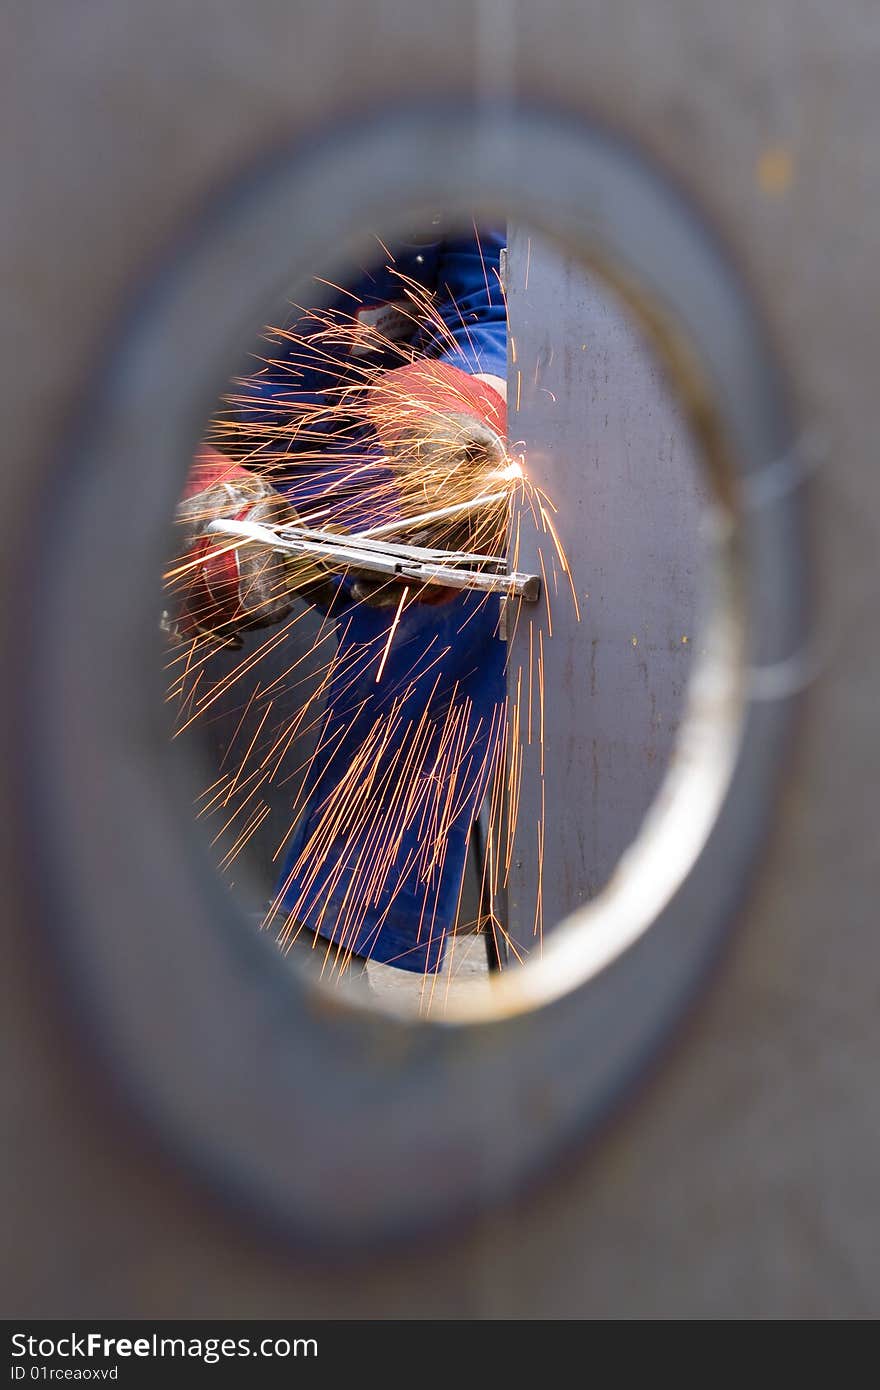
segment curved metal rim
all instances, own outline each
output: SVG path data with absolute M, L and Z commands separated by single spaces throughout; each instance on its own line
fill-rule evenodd
M 200 427 L 242 344 L 280 288 L 352 243 L 352 231 L 437 205 L 509 207 L 600 263 L 650 321 L 661 344 L 683 343 L 724 460 L 745 500 L 792 444 L 783 395 L 761 328 L 734 273 L 686 202 L 623 146 L 595 127 L 532 112 L 418 108 L 348 129 L 249 178 L 214 210 L 141 299 L 96 390 L 82 428 L 47 481 L 58 504 L 31 552 L 34 646 L 21 692 L 23 812 L 54 950 L 108 1065 L 152 1124 L 210 1180 L 318 1249 L 350 1249 L 444 1224 L 517 1190 L 601 1114 L 662 1039 L 712 958 L 766 831 L 790 723 L 791 699 L 758 700 L 727 682 L 725 719 L 717 726 L 704 818 L 664 888 L 646 900 L 644 872 L 630 863 L 618 917 L 630 930 L 596 950 L 612 894 L 558 930 L 542 961 L 507 977 L 492 1012 L 451 1027 L 355 1011 L 279 970 L 270 944 L 244 932 L 186 809 L 182 771 L 167 747 L 154 619 L 169 517 Z M 776 668 L 801 650 L 805 633 L 803 544 L 797 492 L 768 489 L 760 507 L 741 506 L 724 548 L 737 603 L 718 607 L 721 670 L 743 672 L 737 614 L 744 621 L 751 665 Z M 673 785 L 632 853 L 657 853 L 660 822 L 682 799 Z

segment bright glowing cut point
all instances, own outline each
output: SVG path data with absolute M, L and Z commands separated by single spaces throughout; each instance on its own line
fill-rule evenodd
M 510 459 L 504 467 L 494 471 L 489 475 L 493 480 L 496 479 L 503 481 L 514 481 L 524 479 L 524 471 L 521 463 L 516 460 Z

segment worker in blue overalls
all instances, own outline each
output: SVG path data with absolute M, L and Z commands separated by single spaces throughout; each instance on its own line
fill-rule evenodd
M 295 311 L 272 337 L 261 364 L 232 398 L 233 426 L 198 451 L 179 511 L 187 576 L 178 625 L 183 634 L 211 633 L 226 638 L 240 628 L 282 622 L 290 609 L 291 576 L 278 574 L 289 561 L 254 545 L 231 547 L 205 532 L 210 519 L 294 520 L 356 532 L 436 507 L 460 492 L 462 469 L 505 458 L 507 323 L 499 276 L 502 234 L 486 230 L 390 247 L 380 269 L 363 270 L 319 312 Z M 301 584 L 335 624 L 339 646 L 326 691 L 326 712 L 308 782 L 309 794 L 287 846 L 275 904 L 281 936 L 322 944 L 346 964 L 372 960 L 423 974 L 437 971 L 456 919 L 470 828 L 485 795 L 493 748 L 504 722 L 504 658 L 497 595 L 430 587 L 403 597 L 399 584 L 341 572 Z M 406 474 L 400 460 L 415 438 L 420 466 Z

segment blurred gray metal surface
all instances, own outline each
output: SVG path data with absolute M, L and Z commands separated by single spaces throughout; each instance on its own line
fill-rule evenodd
M 708 561 L 700 514 L 709 494 L 683 414 L 633 318 L 596 276 L 530 229 L 516 224 L 509 234 L 507 289 L 512 351 L 509 367 L 510 436 L 525 457 L 528 477 L 549 498 L 550 514 L 570 568 L 570 584 L 558 558 L 554 542 L 524 504 L 521 512 L 519 565 L 550 575 L 538 609 L 522 609 L 511 639 L 508 684 L 511 698 L 531 687 L 533 737 L 523 739 L 523 774 L 510 878 L 508 929 L 520 956 L 540 947 L 541 935 L 599 892 L 633 839 L 668 767 L 698 636 L 700 581 Z
M 30 552 L 32 638 L 17 694 L 27 788 L 20 832 L 38 874 L 37 907 L 52 954 L 64 967 L 66 996 L 95 1041 L 99 1071 L 113 1077 L 132 1114 L 229 1207 L 266 1218 L 297 1247 L 353 1256 L 477 1215 L 518 1192 L 599 1119 L 643 1070 L 702 978 L 760 851 L 791 730 L 791 688 L 756 694 L 743 656 L 761 677 L 800 655 L 806 619 L 798 487 L 768 488 L 792 450 L 791 425 L 773 357 L 734 270 L 687 204 L 630 151 L 591 126 L 514 110 L 426 110 L 415 106 L 273 165 L 205 219 L 119 339 L 113 369 L 96 380 L 90 413 L 68 439 L 51 477 L 65 507 L 45 513 Z M 198 436 L 190 432 L 239 355 L 244 323 L 254 333 L 280 283 L 312 283 L 316 264 L 370 221 L 381 186 L 402 221 L 421 205 L 425 166 L 442 207 L 517 207 L 587 257 L 605 247 L 607 270 L 637 286 L 632 305 L 651 323 L 721 487 L 762 498 L 760 506 L 728 508 L 713 549 L 711 644 L 694 673 L 685 769 L 643 845 L 641 866 L 564 924 L 529 968 L 497 977 L 491 1001 L 448 999 L 458 1026 L 408 1024 L 331 1005 L 310 983 L 284 972 L 268 943 L 253 936 L 217 879 L 183 791 L 189 779 L 157 720 L 159 678 L 154 585 L 168 547 L 169 515 Z M 554 1101 L 534 1124 L 521 1121 L 550 1079 Z M 351 1153 L 357 1155 L 358 1183 L 347 1180 Z M 480 1184 L 466 1180 L 478 1153 Z M 126 521 L 124 565 L 117 539 Z

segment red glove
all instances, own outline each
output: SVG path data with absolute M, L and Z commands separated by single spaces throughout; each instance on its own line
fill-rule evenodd
M 396 475 L 402 514 L 411 516 L 502 491 L 511 478 L 505 444 L 507 407 L 503 395 L 483 380 L 443 362 L 425 360 L 381 374 L 365 393 L 365 412 Z M 507 509 L 503 501 L 495 506 L 434 524 L 411 536 L 415 543 L 446 549 L 504 553 Z
M 506 403 L 502 394 L 482 379 L 443 362 L 426 360 L 383 373 L 368 390 L 366 412 L 392 462 L 406 466 L 429 454 L 428 461 L 449 473 L 468 465 L 478 482 L 478 469 L 504 468 L 506 456 L 504 444 L 507 427 Z
M 178 560 L 167 577 L 178 595 L 176 631 L 183 638 L 208 633 L 228 638 L 240 629 L 266 626 L 281 621 L 291 609 L 295 574 L 297 584 L 307 583 L 311 575 L 305 574 L 300 563 L 254 542 L 236 543 L 231 538 L 207 533 L 209 522 L 222 518 L 281 525 L 298 519 L 283 497 L 263 479 L 236 464 L 209 446 L 203 445 L 198 449 L 175 518 L 183 531 Z

